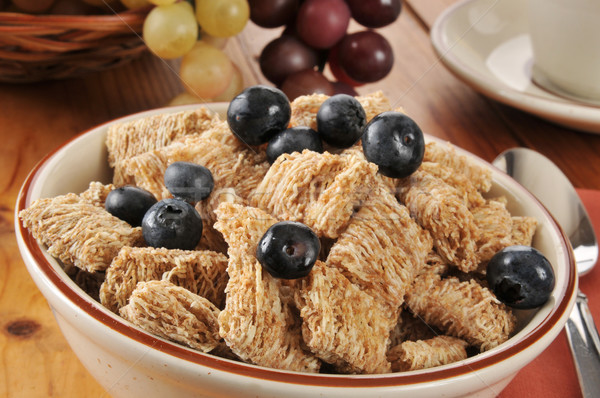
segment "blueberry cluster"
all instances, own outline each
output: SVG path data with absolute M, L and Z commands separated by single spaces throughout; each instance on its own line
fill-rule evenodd
M 196 247 L 201 237 L 203 228 L 202 219 L 194 207 L 195 203 L 208 197 L 212 191 L 214 184 L 211 172 L 204 166 L 188 162 L 174 162 L 165 170 L 164 181 L 165 185 L 173 197 L 159 201 L 149 192 L 138 187 L 126 186 L 114 189 L 108 195 L 105 202 L 105 207 L 108 212 L 134 226 L 141 226 L 144 239 L 149 246 L 173 249 L 191 250 Z
M 366 114 L 358 99 L 346 94 L 339 94 L 329 97 L 320 107 L 316 115 L 317 131 L 305 126 L 287 128 L 292 114 L 288 98 L 282 91 L 276 88 L 259 85 L 247 88 L 231 101 L 227 113 L 227 118 L 230 129 L 241 141 L 249 145 L 259 145 L 267 143 L 266 155 L 270 163 L 274 162 L 277 157 L 284 153 L 300 152 L 305 149 L 321 153 L 324 143 L 333 148 L 343 149 L 351 147 L 362 138 L 363 151 L 368 160 L 378 165 L 381 173 L 389 177 L 398 178 L 406 177 L 416 170 L 422 162 L 425 147 L 423 133 L 416 123 L 407 116 L 397 112 L 385 112 L 375 117 L 367 124 Z

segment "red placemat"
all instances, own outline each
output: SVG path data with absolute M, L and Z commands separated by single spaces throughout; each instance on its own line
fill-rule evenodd
M 563 331 L 557 338 L 541 355 L 520 371 L 513 380 L 499 396 L 503 398 L 515 397 L 522 398 L 550 398 L 581 397 L 581 392 L 565 332 Z M 600 323 L 600 263 L 580 280 L 580 290 L 588 296 L 590 310 L 598 327 Z M 600 236 L 600 191 L 579 189 L 578 192 L 592 220 L 596 236 Z

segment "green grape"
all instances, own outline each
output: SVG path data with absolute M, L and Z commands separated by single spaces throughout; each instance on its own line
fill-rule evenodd
M 198 25 L 195 18 L 192 6 L 186 2 L 180 2 L 170 5 L 158 6 L 152 9 L 145 19 L 143 29 L 143 37 L 146 44 L 153 53 L 162 58 L 171 59 L 181 57 L 193 48 L 198 36 Z
M 249 6 L 247 0 L 196 0 L 196 18 L 202 29 L 212 36 L 219 37 L 229 37 L 238 34 L 245 26 L 249 18 Z
M 220 50 L 202 41 L 198 41 L 191 51 L 184 55 L 181 61 L 180 72 L 180 77 L 187 91 L 192 94 L 200 98 L 207 99 L 213 98 L 218 96 L 224 92 L 230 84 L 234 73 L 234 68 L 230 59 Z
M 233 64 L 233 75 L 230 83 L 228 87 L 219 95 L 211 99 L 211 102 L 229 102 L 239 94 L 244 88 L 244 83 L 242 74 L 237 65 Z

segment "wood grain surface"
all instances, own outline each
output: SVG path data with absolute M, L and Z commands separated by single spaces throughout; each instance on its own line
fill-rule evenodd
M 61 333 L 45 300 L 30 278 L 19 255 L 14 233 L 14 206 L 20 186 L 30 170 L 44 155 L 68 139 L 92 127 L 121 116 L 165 105 L 183 89 L 177 74 L 178 61 L 166 62 L 149 54 L 118 69 L 93 74 L 82 78 L 25 85 L 0 84 L 0 245 L 0 397 L 109 397 L 109 393 L 99 386 L 75 357 Z M 436 18 L 454 0 L 405 0 L 399 20 L 391 26 L 380 30 L 392 44 L 396 62 L 391 74 L 382 81 L 360 87 L 359 94 L 381 90 L 420 124 L 425 132 L 448 140 L 490 161 L 500 152 L 513 146 L 526 146 L 540 151 L 558 164 L 578 188 L 600 189 L 600 135 L 582 133 L 557 126 L 515 109 L 497 103 L 478 94 L 449 73 L 435 55 L 429 40 L 429 30 Z M 267 83 L 260 73 L 256 59 L 266 43 L 279 34 L 279 30 L 266 30 L 249 23 L 243 32 L 228 42 L 226 51 L 242 71 L 246 85 Z M 361 28 L 353 24 L 350 29 L 356 30 Z

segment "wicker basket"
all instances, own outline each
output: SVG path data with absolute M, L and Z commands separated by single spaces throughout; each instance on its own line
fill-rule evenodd
M 141 33 L 145 17 L 150 9 L 128 10 L 114 15 L 83 15 L 79 16 L 37 15 L 4 12 L 0 14 L 0 81 L 5 82 L 19 83 L 75 77 L 91 72 L 102 70 L 120 65 L 139 56 L 146 48 L 141 38 Z

